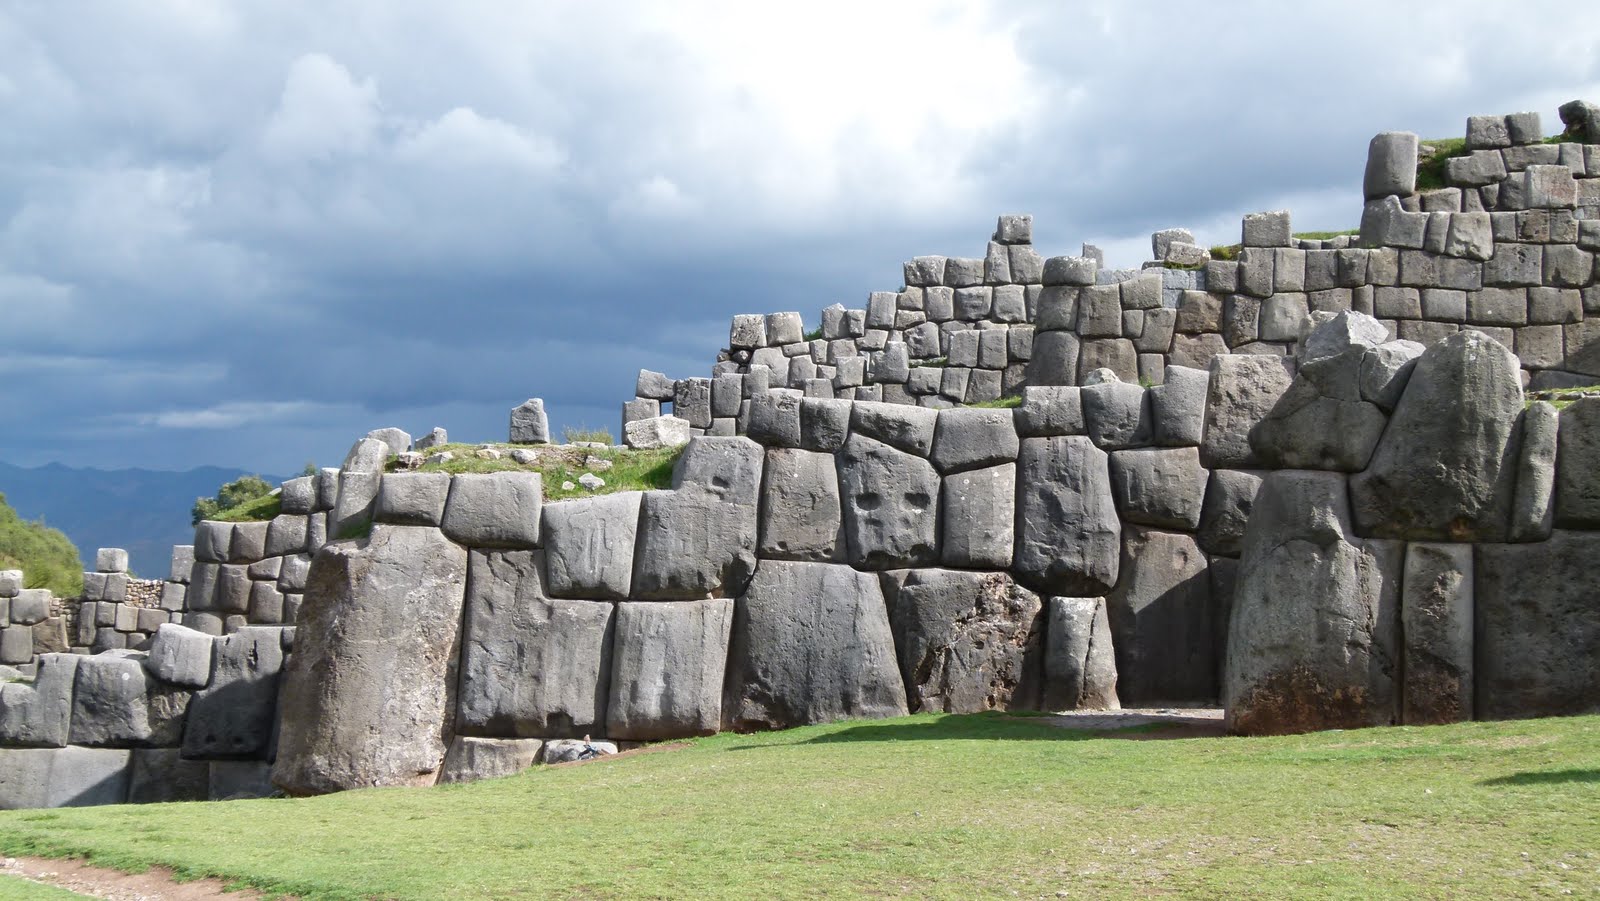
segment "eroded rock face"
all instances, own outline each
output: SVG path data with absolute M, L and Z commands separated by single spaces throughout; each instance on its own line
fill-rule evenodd
M 487 737 L 575 737 L 603 731 L 611 663 L 613 604 L 594 600 L 557 600 L 549 597 L 543 585 L 543 552 L 472 551 L 468 581 L 456 732 Z
M 1477 548 L 1473 601 L 1476 614 L 1476 714 L 1481 720 L 1589 713 L 1600 708 L 1600 604 L 1600 572 L 1594 565 L 1600 554 L 1600 534 L 1557 530 L 1548 541 L 1528 544 L 1482 545 Z
M 876 576 L 841 565 L 808 562 L 764 561 L 735 607 L 723 709 L 724 729 L 743 731 L 782 728 L 841 719 L 895 716 L 907 713 L 905 690 L 898 667 L 882 591 Z
M 938 561 L 938 502 L 941 479 L 930 462 L 857 432 L 847 440 L 838 460 L 844 528 L 850 564 L 861 568 L 877 570 L 932 565 Z M 928 431 L 931 444 L 931 419 Z
M 837 469 L 833 454 L 785 448 L 768 449 L 763 475 L 759 551 L 762 558 L 826 561 L 838 559 L 842 549 L 842 519 Z
M 677 490 L 644 492 L 636 542 L 632 596 L 643 600 L 685 600 L 727 596 L 740 592 L 754 570 L 757 535 L 757 508 L 755 503 L 736 503 L 691 485 Z
M 622 492 L 617 494 L 559 502 L 543 507 L 542 518 L 543 545 L 547 561 L 548 591 L 554 597 L 609 600 L 626 598 L 631 588 L 636 535 L 641 498 L 641 492 Z
M 1017 471 L 1018 484 L 1016 553 L 1013 568 L 1023 581 L 1041 590 L 1072 596 L 1096 596 L 1110 590 L 1116 583 L 1120 558 L 1121 525 L 1112 498 L 1107 454 L 1085 436 L 1064 436 L 1024 439 Z
M 1039 597 L 1014 582 L 1007 573 L 926 569 L 910 571 L 890 599 L 891 619 L 910 710 L 967 713 L 993 709 L 1038 709 L 1042 671 L 1044 621 Z
M 366 786 L 432 784 L 446 752 L 455 699 L 456 669 L 467 573 L 467 551 L 431 528 L 378 525 L 366 542 L 341 542 L 325 546 L 314 559 L 297 632 L 297 649 L 285 671 L 278 752 L 272 782 L 292 794 L 312 794 Z
M 1393 724 L 1397 716 L 1398 624 L 1402 544 L 1395 542 L 1362 540 L 1353 534 L 1344 475 L 1284 470 L 1267 476 L 1260 487 L 1246 533 L 1234 590 L 1223 689 L 1228 727 L 1238 734 L 1272 734 Z
M 651 740 L 713 734 L 720 728 L 723 682 L 734 603 L 731 598 L 704 601 L 623 603 L 617 609 L 605 734 L 612 739 Z
M 1105 598 L 1052 597 L 1048 600 L 1044 673 L 1043 708 L 1052 711 L 1082 709 L 1120 709 L 1117 688 L 1118 677 L 1111 629 Z
M 1206 558 L 1192 535 L 1130 527 L 1125 535 L 1120 582 L 1105 598 L 1116 648 L 1119 697 L 1135 707 L 1181 703 L 1210 703 L 1217 697 L 1218 651 L 1215 642 L 1217 611 L 1210 588 Z
M 1433 346 L 1421 356 L 1367 469 L 1350 479 L 1350 493 L 1356 526 L 1362 535 L 1423 541 L 1497 542 L 1506 540 L 1515 487 L 1519 421 L 1523 408 L 1519 363 L 1510 351 L 1478 331 L 1464 331 Z
M 282 647 L 283 629 L 276 627 L 249 626 L 214 640 L 213 664 L 208 687 L 192 696 L 183 741 L 184 756 L 195 758 L 265 758 L 269 752 L 285 659 Z
M 1403 722 L 1412 725 L 1440 724 L 1471 720 L 1473 713 L 1473 632 L 1474 624 L 1473 557 L 1471 544 L 1409 543 L 1406 550 L 1401 618 L 1404 650 Z

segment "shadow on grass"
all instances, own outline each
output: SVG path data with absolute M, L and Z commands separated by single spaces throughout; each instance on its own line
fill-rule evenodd
M 731 746 L 726 750 L 743 750 L 788 745 L 880 742 L 942 741 L 979 739 L 1001 741 L 1077 741 L 1101 739 L 1148 739 L 1170 737 L 1195 737 L 1186 718 L 1181 717 L 1155 722 L 1131 721 L 1127 726 L 1118 728 L 1077 728 L 1057 724 L 1061 721 L 1036 713 L 991 711 L 964 715 L 941 715 L 931 719 L 923 718 L 860 722 L 818 734 L 794 737 L 792 741 L 771 741 Z
M 1600 783 L 1600 769 L 1569 769 L 1565 770 L 1521 772 L 1484 780 L 1480 784 L 1488 786 L 1520 786 L 1549 785 L 1571 783 Z

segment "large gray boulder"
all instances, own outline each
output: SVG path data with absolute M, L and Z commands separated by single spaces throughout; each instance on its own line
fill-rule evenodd
M 1062 436 L 1024 439 L 1018 466 L 1017 531 L 1013 570 L 1034 590 L 1070 596 L 1099 596 L 1116 584 L 1120 560 L 1121 526 L 1112 497 L 1107 455 L 1084 436 Z
M 743 589 L 755 567 L 758 507 L 753 503 L 734 503 L 706 490 L 692 486 L 677 490 L 647 491 L 642 498 L 634 562 L 633 598 L 644 600 L 690 600 L 734 595 Z
M 1478 546 L 1473 592 L 1476 625 L 1475 672 L 1475 710 L 1478 719 L 1503 719 L 1593 713 L 1600 709 L 1600 606 L 1594 602 L 1600 588 L 1595 562 L 1600 556 L 1600 534 L 1557 530 L 1547 542 Z
M 1558 444 L 1559 414 L 1554 406 L 1543 400 L 1529 405 L 1522 418 L 1521 453 L 1518 460 L 1515 492 L 1508 537 L 1513 542 L 1543 541 L 1550 536 L 1554 523 Z M 1580 462 L 1574 469 L 1581 483 L 1594 481 L 1595 468 L 1584 470 Z
M 473 547 L 519 549 L 539 546 L 542 506 L 542 476 L 536 472 L 505 471 L 492 473 L 466 473 L 453 476 L 441 523 L 444 534 L 457 543 Z
M 932 449 L 931 461 L 944 474 L 1014 462 L 1019 452 L 1019 442 L 1013 422 L 1013 412 L 1008 409 L 958 407 L 939 411 Z
M 1319 469 L 1356 473 L 1367 465 L 1388 421 L 1384 411 L 1361 396 L 1361 376 L 1364 359 L 1372 347 L 1362 329 L 1375 326 L 1381 342 L 1383 327 L 1369 317 L 1347 312 L 1317 328 L 1308 339 L 1296 379 L 1248 435 L 1253 452 L 1265 468 Z
M 69 747 L 65 748 L 0 748 L 0 809 L 17 809 L 92 806 L 126 803 L 129 793 L 130 750 L 121 749 Z
M 513 443 L 548 443 L 550 439 L 548 421 L 542 399 L 532 398 L 513 408 L 510 415 L 509 440 Z
M 879 402 L 856 402 L 852 408 L 851 429 L 853 433 L 885 443 L 898 450 L 926 458 L 931 451 L 940 414 L 939 411 L 920 407 Z
M 270 752 L 284 659 L 281 628 L 248 626 L 215 640 L 212 673 L 207 687 L 193 696 L 183 737 L 183 756 L 191 758 L 261 758 Z M 304 711 L 300 708 L 285 707 L 286 720 Z
M 1272 734 L 1393 724 L 1396 718 L 1400 654 L 1398 630 L 1402 545 L 1396 542 L 1362 540 L 1354 535 L 1345 476 L 1332 473 L 1284 471 L 1268 474 L 1257 493 L 1236 578 L 1227 646 L 1223 696 L 1229 730 L 1244 734 Z
M 1104 598 L 1053 597 L 1048 600 L 1042 708 L 1053 711 L 1087 709 L 1120 709 L 1117 693 L 1117 673 L 1113 638 Z
M 203 688 L 208 684 L 211 672 L 214 640 L 211 636 L 174 623 L 166 623 L 159 626 L 152 638 L 145 666 L 156 678 L 175 685 L 193 688 Z
M 471 558 L 462 649 L 458 713 L 454 729 L 461 734 L 495 737 L 539 737 L 578 736 L 602 730 L 611 664 L 611 633 L 615 605 L 606 602 L 549 599 L 542 582 L 544 563 L 540 552 L 473 552 Z
M 849 718 L 898 716 L 907 713 L 906 697 L 878 577 L 840 565 L 808 562 L 764 561 L 735 607 L 723 708 L 724 728 L 741 731 L 789 727 Z
M 1218 469 L 1210 471 L 1201 518 L 1198 539 L 1201 547 L 1209 553 L 1236 558 L 1242 551 L 1244 534 L 1263 475 L 1260 471 Z
M 617 606 L 605 734 L 611 739 L 652 740 L 711 734 L 720 729 L 723 684 L 734 603 L 730 598 L 703 601 L 623 603 Z
M 1097 447 L 1112 450 L 1151 444 L 1152 430 L 1148 392 L 1141 386 L 1113 380 L 1087 386 L 1081 389 L 1081 398 L 1086 431 Z
M 1208 371 L 1177 365 L 1167 365 L 1164 370 L 1164 382 L 1151 388 L 1148 393 L 1153 443 L 1160 446 L 1199 446 L 1203 437 L 1206 403 L 1210 376 Z
M 451 729 L 467 572 L 467 552 L 432 528 L 377 525 L 367 541 L 327 544 L 314 559 L 296 633 L 296 646 L 283 681 L 279 744 L 271 781 L 292 795 L 312 794 L 366 786 L 431 784 L 436 779 Z
M 129 652 L 110 652 L 85 657 L 78 666 L 73 689 L 73 709 L 69 740 L 72 745 L 125 747 L 177 745 L 183 733 L 184 717 L 191 698 L 188 691 L 147 678 L 141 655 L 134 656 Z
M 543 742 L 539 739 L 498 739 L 456 735 L 452 741 L 441 768 L 438 780 L 440 784 L 466 783 L 483 779 L 510 776 L 532 767 L 538 763 Z
M 1402 583 L 1401 632 L 1403 639 L 1403 662 L 1402 721 L 1409 725 L 1441 724 L 1470 720 L 1473 716 L 1473 633 L 1474 625 L 1473 550 L 1471 545 L 1415 542 L 1407 545 Z
M 832 561 L 840 558 L 843 552 L 842 517 L 837 468 L 833 454 L 786 448 L 772 448 L 767 451 L 764 469 L 759 524 L 759 556 L 765 559 Z
M 849 563 L 860 568 L 877 570 L 930 565 L 938 561 L 938 502 L 941 480 L 930 462 L 870 437 L 858 429 L 850 436 L 838 457 L 843 522 Z
M 405 473 L 388 473 L 383 476 L 378 492 L 374 512 L 374 519 L 379 522 L 405 525 L 438 526 L 442 520 L 451 485 L 451 474 L 444 472 L 421 473 L 409 472 Z
M 39 655 L 35 677 L 32 682 L 7 682 L 0 685 L 0 743 L 14 746 L 59 748 L 68 744 L 73 702 L 72 695 L 78 664 L 82 658 L 77 654 L 57 654 Z
M 1555 500 L 1554 524 L 1560 528 L 1577 529 L 1600 529 L 1600 452 L 1600 398 L 1581 398 L 1559 413 L 1557 469 L 1554 488 Z
M 922 569 L 910 571 L 889 599 L 891 623 L 910 710 L 968 713 L 994 709 L 1037 709 L 1040 703 L 1044 626 L 1040 597 L 1016 584 L 1007 573 Z
M 1210 591 L 1206 557 L 1191 535 L 1130 527 L 1125 534 L 1120 581 L 1106 599 L 1117 660 L 1118 696 L 1133 706 L 1210 703 L 1218 697 L 1219 651 L 1216 644 L 1218 610 Z
M 547 566 L 547 588 L 550 597 L 619 600 L 627 598 L 631 588 L 637 528 L 642 497 L 642 492 L 622 492 L 615 494 L 552 503 L 542 508 L 542 539 Z
M 1145 525 L 1189 531 L 1199 528 L 1209 474 L 1200 464 L 1198 448 L 1193 447 L 1117 450 L 1110 455 L 1110 478 L 1116 505 L 1125 521 Z
M 1230 354 L 1214 357 L 1210 365 L 1204 436 L 1201 445 L 1201 463 L 1209 469 L 1231 468 L 1246 469 L 1259 467 L 1261 462 L 1251 447 L 1250 433 L 1267 416 L 1291 385 L 1292 377 L 1284 359 L 1276 356 L 1245 354 Z
M 945 565 L 956 567 L 1003 570 L 1009 568 L 1014 557 L 1016 464 L 1008 464 L 950 474 L 942 481 L 940 555 Z
M 1476 330 L 1454 334 L 1430 348 L 1421 356 L 1367 469 L 1350 480 L 1350 495 L 1356 526 L 1364 536 L 1455 542 L 1504 541 L 1507 535 L 1516 479 L 1517 427 L 1524 405 L 1518 360 L 1510 351 Z

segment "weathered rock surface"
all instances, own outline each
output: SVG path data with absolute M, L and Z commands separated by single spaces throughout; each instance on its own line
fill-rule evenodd
M 1042 708 L 1051 711 L 1086 709 L 1120 709 L 1117 692 L 1117 673 L 1112 632 L 1104 598 L 1053 597 L 1048 600 Z
M 940 472 L 946 474 L 1014 462 L 1019 452 L 1019 444 L 1011 410 L 960 407 L 939 411 L 932 449 L 931 459 Z
M 1403 661 L 1402 722 L 1412 725 L 1440 724 L 1471 720 L 1473 713 L 1473 635 L 1474 623 L 1473 556 L 1471 545 L 1415 542 L 1407 545 L 1402 586 L 1401 631 L 1403 638 Z
M 1516 542 L 1542 541 L 1550 536 L 1554 524 L 1558 442 L 1559 414 L 1553 405 L 1543 401 L 1530 404 L 1522 416 L 1521 437 L 1521 451 L 1517 467 L 1514 499 L 1508 533 L 1509 540 Z M 1584 470 L 1581 463 L 1574 467 L 1574 473 L 1582 473 L 1578 481 L 1582 483 L 1593 483 L 1597 469 Z
M 742 590 L 754 570 L 758 512 L 756 504 L 731 503 L 710 492 L 693 487 L 678 490 L 645 492 L 642 500 L 636 544 L 632 598 L 658 600 L 685 600 L 730 596 Z
M 1124 537 L 1120 581 L 1105 598 L 1117 660 L 1118 696 L 1132 706 L 1153 706 L 1176 703 L 1209 703 L 1218 697 L 1218 649 L 1215 644 L 1217 611 L 1211 595 L 1206 558 L 1191 535 L 1130 527 Z
M 1345 476 L 1329 473 L 1287 471 L 1268 474 L 1257 493 L 1236 578 L 1222 691 L 1229 730 L 1245 734 L 1269 734 L 1393 724 L 1397 714 L 1399 586 L 1403 554 L 1399 543 L 1361 540 L 1353 534 Z
M 547 565 L 547 589 L 550 597 L 619 600 L 628 597 L 631 588 L 638 521 L 642 492 L 624 492 L 616 494 L 558 502 L 542 507 L 542 539 Z
M 281 628 L 248 626 L 215 640 L 212 673 L 207 688 L 193 695 L 183 736 L 183 756 L 193 758 L 254 758 L 268 756 L 271 747 L 284 662 Z M 307 711 L 306 708 L 285 707 L 285 725 Z M 312 639 L 313 653 L 320 646 Z
M 13 746 L 59 748 L 68 744 L 72 707 L 72 693 L 78 664 L 82 658 L 73 654 L 45 654 L 38 658 L 36 675 L 33 682 L 7 682 L 0 686 L 0 741 Z
M 465 736 L 455 736 L 443 761 L 438 780 L 440 784 L 462 783 L 513 775 L 538 764 L 543 742 L 539 739 L 499 739 Z
M 1110 476 L 1114 499 L 1123 518 L 1132 523 L 1190 531 L 1199 528 L 1209 473 L 1200 466 L 1198 449 L 1192 446 L 1166 449 L 1157 448 L 1114 451 L 1110 456 Z
M 1120 562 L 1121 526 L 1112 497 L 1107 454 L 1082 435 L 1024 439 L 1018 466 L 1017 532 L 1014 571 L 1034 589 L 1069 596 L 1098 596 L 1115 586 Z
M 148 679 L 141 656 L 124 656 L 132 652 L 110 652 L 85 657 L 78 666 L 73 689 L 73 709 L 69 740 L 73 745 L 126 747 L 177 745 L 183 733 L 184 716 L 190 701 L 189 692 Z
M 1291 385 L 1249 434 L 1253 455 L 1267 468 L 1310 469 L 1356 472 L 1366 467 L 1388 421 L 1382 409 L 1361 397 L 1361 368 L 1371 345 L 1360 343 L 1360 337 L 1355 337 L 1341 350 L 1316 357 L 1307 352 Z M 1313 332 L 1313 337 L 1322 337 L 1324 347 L 1333 341 L 1325 334 L 1357 314 L 1346 313 Z M 1359 317 L 1378 327 L 1381 336 L 1381 325 L 1365 316 Z
M 177 624 L 168 623 L 160 625 L 152 639 L 145 667 L 157 678 L 176 685 L 194 688 L 204 688 L 209 681 L 212 667 L 213 641 L 212 637 Z
M 128 797 L 130 751 L 123 749 L 68 748 L 0 748 L 0 809 L 18 809 L 84 806 L 125 803 Z
M 843 553 L 842 518 L 837 468 L 833 454 L 785 448 L 768 449 L 764 468 L 760 519 L 759 554 L 762 558 L 825 561 L 837 560 Z
M 1016 465 L 1008 464 L 951 474 L 943 478 L 940 520 L 941 524 L 940 552 L 944 565 L 967 568 L 1008 569 L 1014 557 Z
M 311 794 L 365 786 L 430 784 L 436 779 L 451 728 L 467 570 L 467 552 L 431 528 L 378 525 L 365 543 L 331 543 L 318 552 L 312 566 L 293 653 L 284 676 L 279 745 L 271 780 L 290 794 Z
M 1250 433 L 1268 414 L 1291 385 L 1292 377 L 1282 358 L 1262 355 L 1231 354 L 1215 357 L 1210 366 L 1205 428 L 1201 448 L 1202 464 L 1211 469 L 1228 468 L 1245 469 L 1258 467 L 1262 464 L 1250 445 Z
M 851 435 L 838 457 L 843 522 L 849 563 L 857 567 L 876 570 L 929 565 L 937 562 L 939 475 L 929 461 L 857 432 Z
M 1475 706 L 1478 719 L 1503 719 L 1587 713 L 1600 709 L 1600 606 L 1594 602 L 1600 588 L 1595 562 L 1600 556 L 1600 534 L 1556 530 L 1547 542 L 1478 546 L 1472 599 L 1476 613 Z
M 453 476 L 441 523 L 444 534 L 454 541 L 468 546 L 516 549 L 537 547 L 540 537 L 542 502 L 542 476 L 535 472 L 506 471 L 491 473 L 466 473 Z
M 840 565 L 804 562 L 764 561 L 735 607 L 723 710 L 724 728 L 743 731 L 787 727 L 847 718 L 896 716 L 907 713 L 906 699 L 881 589 L 877 577 Z
M 493 738 L 576 736 L 602 731 L 611 667 L 613 603 L 595 601 L 550 599 L 542 584 L 544 565 L 541 552 L 472 552 L 468 582 L 456 732 Z
M 993 709 L 1035 709 L 1039 708 L 1045 624 L 1040 597 L 1016 584 L 1007 574 L 931 569 L 911 570 L 889 599 L 891 623 L 910 710 L 967 713 Z
M 1554 525 L 1565 529 L 1600 529 L 1600 452 L 1600 398 L 1581 398 L 1560 412 L 1559 419 L 1557 470 L 1555 482 L 1555 502 Z
M 675 447 L 687 444 L 691 437 L 690 425 L 686 420 L 669 415 L 644 418 L 626 422 L 623 427 L 625 444 L 632 449 L 658 449 Z
M 650 740 L 712 734 L 720 729 L 723 683 L 734 604 L 732 598 L 703 601 L 622 603 L 617 608 L 605 734 L 612 739 Z
M 1516 474 L 1517 426 L 1524 405 L 1519 366 L 1511 352 L 1478 331 L 1456 333 L 1422 354 L 1367 469 L 1350 480 L 1350 492 L 1356 527 L 1366 536 L 1457 542 L 1504 541 L 1507 535 Z
M 1242 553 L 1244 533 L 1263 474 L 1257 471 L 1217 469 L 1211 471 L 1208 479 L 1198 538 L 1201 547 L 1209 553 L 1233 557 Z

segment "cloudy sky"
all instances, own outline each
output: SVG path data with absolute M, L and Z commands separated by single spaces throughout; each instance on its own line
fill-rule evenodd
M 1154 228 L 1189 226 L 1208 242 L 1235 241 L 1243 212 L 1290 207 L 1297 230 L 1353 227 L 1367 140 L 1382 129 L 1459 136 L 1469 114 L 1538 110 L 1553 133 L 1561 101 L 1600 98 L 1600 20 L 1567 3 L 1381 3 L 862 2 L 723 3 L 262 0 L 0 0 L 0 461 L 178 469 L 209 463 L 291 474 L 309 459 L 336 464 L 353 439 L 377 426 L 447 427 L 456 440 L 503 440 L 508 409 L 529 396 L 545 397 L 554 425 L 616 426 L 638 367 L 706 375 L 733 313 L 799 309 L 813 325 L 822 307 L 899 286 L 899 261 L 924 252 L 979 256 L 999 212 L 1031 212 L 1046 256 L 1101 243 L 1115 264 L 1138 265 Z

